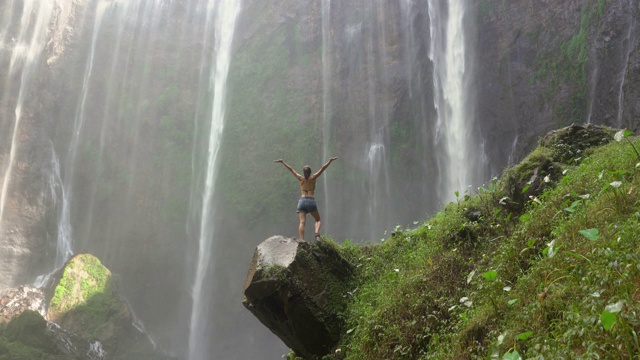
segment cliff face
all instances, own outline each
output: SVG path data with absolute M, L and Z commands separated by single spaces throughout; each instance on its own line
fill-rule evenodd
M 86 4 L 86 0 L 67 0 L 65 6 L 51 5 L 50 11 L 42 11 L 38 22 L 28 17 L 19 4 L 4 2 L 0 6 L 0 67 L 0 81 L 3 91 L 0 95 L 0 195 L 2 200 L 0 222 L 0 289 L 32 281 L 35 276 L 49 270 L 48 261 L 51 242 L 55 242 L 55 223 L 58 216 L 56 207 L 62 195 L 56 181 L 60 174 L 59 164 L 53 154 L 52 138 L 60 112 L 62 100 L 70 90 L 63 80 L 68 74 L 71 62 L 65 55 L 77 45 L 77 36 L 86 19 L 82 17 Z M 24 47 L 14 51 L 18 44 Z
M 564 1 L 503 1 L 484 0 L 476 2 L 478 16 L 477 43 L 477 65 L 478 112 L 484 137 L 497 140 L 487 142 L 489 153 L 495 164 L 508 164 L 523 156 L 523 151 L 530 150 L 535 146 L 538 137 L 552 129 L 572 123 L 591 123 L 636 129 L 638 125 L 638 67 L 640 63 L 638 48 L 640 15 L 637 2 L 629 1 L 568 0 Z
M 0 71 L 0 174 L 5 195 L 0 230 L 0 288 L 29 282 L 53 269 L 66 189 L 74 250 L 97 254 L 121 278 L 123 291 L 139 314 L 173 348 L 184 347 L 184 339 L 173 340 L 186 332 L 191 299 L 180 295 L 191 287 L 197 251 L 197 226 L 188 222 L 189 214 L 197 214 L 200 194 L 192 190 L 202 177 L 201 157 L 208 152 L 200 134 L 208 132 L 212 38 L 204 37 L 205 17 L 198 1 L 147 1 L 148 8 L 123 16 L 121 2 L 90 0 L 59 0 L 45 29 L 42 46 L 32 68 Z M 323 176 L 318 194 L 325 231 L 339 238 L 375 240 L 394 225 L 410 223 L 439 208 L 444 197 L 438 186 L 445 176 L 435 156 L 443 149 L 436 141 L 433 65 L 430 59 L 431 25 L 427 0 L 382 2 L 360 1 L 275 1 L 245 0 L 239 17 L 229 77 L 228 104 L 216 186 L 216 242 L 208 284 L 216 295 L 211 308 L 232 309 L 210 316 L 217 334 L 249 332 L 225 329 L 251 327 L 253 323 L 237 320 L 245 310 L 235 305 L 241 289 L 228 290 L 228 284 L 238 284 L 246 260 L 265 233 L 297 234 L 295 182 L 271 161 L 283 157 L 298 169 L 308 163 L 316 170 L 329 155 L 341 157 Z M 639 9 L 636 1 L 570 0 L 475 0 L 466 15 L 468 55 L 472 81 L 469 109 L 475 116 L 473 138 L 483 147 L 492 176 L 522 157 L 546 131 L 571 123 L 589 122 L 636 128 L 640 105 Z M 26 2 L 0 3 L 0 68 L 9 69 L 21 31 L 22 8 Z M 213 342 L 223 356 L 234 353 L 248 339 L 220 337 Z M 249 335 L 250 341 L 262 342 L 268 335 Z M 73 156 L 70 144 L 76 133 L 79 139 Z M 74 125 L 81 117 L 87 121 L 79 132 Z

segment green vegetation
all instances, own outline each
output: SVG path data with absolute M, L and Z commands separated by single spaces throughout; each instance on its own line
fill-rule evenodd
M 328 358 L 349 359 L 559 359 L 571 354 L 579 359 L 640 357 L 639 331 L 640 291 L 640 158 L 634 150 L 640 142 L 618 133 L 615 141 L 595 149 L 575 147 L 576 153 L 561 160 L 562 134 L 556 134 L 558 142 L 547 137 L 526 160 L 471 196 L 461 197 L 415 229 L 399 231 L 379 245 L 355 246 L 346 242 L 341 250 L 357 267 L 356 281 L 344 296 L 350 299 L 344 317 L 346 322 L 340 344 Z M 521 182 L 537 171 L 538 181 Z M 527 196 L 513 199 L 518 192 Z
M 295 184 L 287 171 L 273 164 L 273 160 L 284 157 L 286 161 L 299 171 L 307 163 L 316 169 L 321 165 L 319 156 L 322 152 L 322 127 L 315 115 L 322 102 L 306 89 L 307 82 L 318 80 L 308 75 L 315 73 L 309 69 L 318 68 L 318 60 L 313 49 L 298 49 L 287 42 L 287 32 L 285 27 L 272 28 L 269 24 L 275 12 L 273 4 L 266 2 L 260 6 L 250 7 L 251 16 L 262 31 L 251 36 L 251 46 L 245 47 L 239 46 L 230 69 L 224 136 L 220 154 L 219 188 L 225 189 L 222 199 L 227 206 L 225 212 L 235 214 L 249 224 L 277 222 L 276 215 L 287 212 L 295 198 Z M 255 194 L 260 194 L 260 201 L 256 201 Z
M 78 331 L 91 340 L 100 339 L 109 326 L 116 320 L 120 306 L 113 294 L 111 274 L 100 262 L 96 257 L 84 254 L 75 257 L 65 266 L 63 274 L 50 302 L 48 310 L 48 316 L 55 321 L 68 325 L 70 329 Z
M 569 85 L 574 89 L 567 105 L 556 109 L 557 115 L 561 118 L 559 123 L 579 122 L 584 119 L 587 97 L 587 74 L 586 67 L 589 45 L 589 40 L 592 30 L 605 12 L 606 4 L 605 0 L 599 0 L 592 6 L 585 3 L 581 14 L 578 32 L 568 39 L 560 43 L 558 48 L 550 48 L 547 53 L 541 56 L 539 69 L 536 78 L 550 80 L 550 90 L 546 97 L 550 99 L 556 97 L 560 82 Z M 532 77 L 531 82 L 535 81 Z
M 27 310 L 10 321 L 8 324 L 0 326 L 0 360 L 50 360 L 57 359 L 59 354 L 52 334 L 48 332 L 45 320 L 38 312 Z

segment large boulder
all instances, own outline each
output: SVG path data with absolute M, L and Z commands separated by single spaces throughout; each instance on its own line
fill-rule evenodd
M 161 353 L 155 348 L 155 343 L 144 330 L 144 326 L 134 317 L 127 303 L 115 292 L 111 272 L 95 257 L 88 254 L 81 254 L 73 257 L 58 271 L 49 275 L 50 282 L 42 288 L 25 285 L 3 291 L 0 295 L 0 359 L 36 359 L 58 360 L 81 359 L 149 360 L 176 360 L 169 356 Z
M 613 140 L 613 130 L 607 127 L 589 124 L 583 125 L 572 124 L 566 127 L 552 131 L 539 140 L 539 146 L 518 164 L 505 170 L 502 179 L 502 189 L 509 200 L 505 204 L 513 211 L 522 210 L 527 202 L 532 198 L 538 196 L 554 183 L 562 179 L 564 169 L 568 167 L 577 165 L 589 153 L 590 149 L 603 145 Z
M 325 241 L 308 243 L 298 239 L 273 236 L 260 244 L 256 249 L 244 287 L 244 306 L 298 355 L 308 359 L 318 358 L 329 353 L 339 340 L 344 324 L 338 314 L 343 310 L 346 304 L 346 296 L 353 271 L 353 267 L 340 253 L 334 243 Z
M 55 277 L 53 287 L 50 291 L 47 312 L 47 319 L 55 324 L 54 329 L 58 338 L 67 339 L 73 346 L 64 351 L 70 354 L 83 353 L 92 358 L 102 358 L 108 353 L 109 358 L 128 359 L 133 358 L 141 360 L 143 355 L 156 355 L 164 359 L 155 352 L 148 336 L 135 326 L 136 321 L 128 305 L 115 290 L 111 272 L 95 256 L 88 254 L 79 254 L 70 259 Z
M 56 285 L 47 310 L 48 320 L 56 323 L 65 329 L 81 334 L 91 334 L 92 340 L 107 341 L 114 337 L 123 326 L 127 326 L 134 321 L 127 305 L 114 291 L 111 273 L 96 257 L 88 254 L 75 255 L 64 267 L 62 275 Z

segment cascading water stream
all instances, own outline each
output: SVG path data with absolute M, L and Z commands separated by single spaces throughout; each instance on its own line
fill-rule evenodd
M 509 153 L 507 165 L 511 166 L 515 165 L 517 152 L 517 147 L 519 138 L 519 134 L 516 134 L 512 143 L 510 153 Z
M 20 25 L 20 31 L 14 42 L 8 72 L 8 79 L 20 71 L 20 86 L 14 112 L 15 116 L 12 133 L 9 158 L 4 165 L 2 181 L 0 192 L 0 226 L 1 228 L 4 215 L 8 190 L 15 164 L 15 160 L 19 145 L 18 139 L 23 107 L 28 93 L 34 85 L 34 77 L 38 69 L 39 62 L 47 44 L 49 31 L 48 27 L 52 19 L 57 2 L 53 0 L 25 0 Z M 8 80 L 4 94 L 10 94 L 11 84 Z M 7 105 L 8 99 L 3 96 L 0 100 L 3 105 Z
M 331 0 L 322 0 L 322 74 L 323 96 L 323 158 L 325 161 L 334 155 L 329 153 L 330 149 L 331 117 L 332 117 L 331 74 L 332 69 L 331 52 L 330 20 L 331 6 Z M 325 175 L 323 183 L 324 204 L 327 209 L 330 209 L 328 176 Z M 328 228 L 325 221 L 325 226 L 323 231 L 327 231 Z
M 617 106 L 617 110 L 616 126 L 619 128 L 623 127 L 623 116 L 624 94 L 624 86 L 626 79 L 630 56 L 631 56 L 632 50 L 634 50 L 632 34 L 634 33 L 635 24 L 630 24 L 627 33 L 625 37 L 626 49 L 624 49 L 623 54 L 622 64 L 623 64 L 619 80 L 619 84 Z
M 386 223 L 385 215 L 381 208 L 384 202 L 388 200 L 389 192 L 389 179 L 387 165 L 387 155 L 385 145 L 381 142 L 375 142 L 370 146 L 367 158 L 368 172 L 368 176 L 370 180 L 369 187 L 369 217 L 383 224 Z M 370 237 L 372 240 L 380 233 L 380 229 L 375 226 L 371 226 Z
M 469 170 L 470 166 L 470 143 L 469 126 L 472 122 L 471 115 L 464 110 L 467 99 L 466 90 L 464 85 L 466 72 L 465 63 L 465 49 L 463 25 L 463 20 L 465 9 L 465 2 L 460 0 L 448 0 L 448 11 L 443 11 L 440 7 L 441 1 L 429 0 L 429 13 L 431 33 L 431 44 L 429 55 L 434 67 L 434 105 L 437 111 L 436 134 L 436 143 L 443 143 L 444 152 L 443 158 L 438 161 L 441 172 L 441 201 L 446 202 L 452 200 L 456 191 L 463 192 L 472 181 Z
M 599 74 L 599 66 L 598 62 L 597 55 L 591 55 L 594 59 L 594 63 L 591 68 L 590 73 L 588 79 L 588 89 L 587 87 L 588 95 L 588 110 L 585 123 L 591 124 L 593 112 L 595 101 L 595 93 L 597 85 L 597 81 Z M 593 51 L 595 54 L 595 49 Z
M 224 125 L 227 85 L 227 80 L 231 59 L 231 48 L 235 27 L 236 19 L 240 9 L 240 0 L 221 0 L 209 2 L 208 14 L 215 14 L 214 22 L 215 42 L 215 59 L 211 72 L 210 83 L 212 95 L 212 109 L 204 187 L 202 191 L 202 206 L 199 222 L 199 234 L 197 263 L 192 291 L 193 302 L 191 313 L 189 340 L 189 360 L 205 360 L 210 358 L 207 348 L 208 341 L 206 331 L 207 318 L 210 296 L 205 289 L 205 280 L 211 266 L 212 253 L 214 242 L 214 227 L 213 216 L 214 208 L 213 197 L 218 165 L 217 159 L 221 141 Z
M 68 150 L 68 155 L 71 160 L 67 165 L 64 178 L 61 176 L 59 160 L 52 145 L 52 179 L 61 189 L 61 194 L 60 215 L 58 221 L 56 247 L 56 256 L 53 269 L 49 274 L 37 276 L 34 285 L 40 287 L 46 285 L 50 280 L 52 274 L 63 266 L 66 261 L 70 259 L 73 254 L 73 243 L 70 206 L 71 206 L 76 159 L 83 125 L 85 120 L 86 101 L 89 91 L 90 80 L 93 73 L 96 39 L 105 12 L 110 4 L 100 3 L 97 8 L 92 42 L 84 75 L 83 86 L 79 103 L 76 113 L 71 141 Z
M 64 264 L 73 254 L 71 239 L 71 232 L 70 211 L 69 207 L 70 203 L 64 188 L 60 173 L 60 163 L 52 144 L 51 149 L 52 154 L 51 165 L 52 170 L 50 175 L 49 182 L 53 205 L 60 208 L 60 213 L 58 223 L 56 242 L 56 256 L 53 269 L 49 274 L 38 276 L 33 285 L 39 288 L 49 284 L 51 277 L 57 269 L 60 269 Z M 58 192 L 60 192 L 60 197 L 61 203 L 58 205 Z
M 405 68 L 407 84 L 409 92 L 409 97 L 413 98 L 413 82 L 414 74 L 411 73 L 414 69 L 413 63 L 414 55 L 412 52 L 415 48 L 414 38 L 415 40 L 415 31 L 413 27 L 412 14 L 414 5 L 413 0 L 401 0 L 400 5 L 404 21 L 406 25 L 405 30 L 404 43 L 404 51 L 405 49 L 404 58 L 406 62 Z
M 384 84 L 389 76 L 386 65 L 388 61 L 386 28 L 384 21 L 385 8 L 381 2 L 375 2 L 372 6 L 370 17 L 372 23 L 376 24 L 377 34 L 371 33 L 369 39 L 369 92 L 369 109 L 371 121 L 370 130 L 370 136 L 372 142 L 367 155 L 367 160 L 369 168 L 369 196 L 371 200 L 369 204 L 369 210 L 374 226 L 371 226 L 369 238 L 374 240 L 376 235 L 382 234 L 383 228 L 379 225 L 387 223 L 387 214 L 379 208 L 382 203 L 388 203 L 390 198 L 389 186 L 388 155 L 385 144 L 389 144 L 389 139 L 385 125 L 389 123 L 390 111 L 385 101 L 379 101 L 379 94 L 384 91 Z M 378 81 L 374 81 L 377 77 Z

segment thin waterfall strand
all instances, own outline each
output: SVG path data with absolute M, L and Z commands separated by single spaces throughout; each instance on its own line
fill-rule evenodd
M 616 124 L 619 128 L 623 127 L 623 116 L 624 108 L 623 110 L 624 98 L 624 85 L 626 80 L 627 70 L 631 53 L 634 48 L 632 38 L 634 28 L 634 24 L 630 24 L 628 31 L 625 37 L 626 41 L 626 48 L 623 53 L 623 57 L 622 61 L 623 65 L 620 77 L 619 84 L 617 104 L 617 118 Z
M 323 161 L 333 155 L 329 154 L 332 110 L 331 83 L 331 68 L 332 70 L 331 54 L 330 20 L 331 0 L 322 0 L 322 71 L 323 93 Z M 327 177 L 325 174 L 324 185 L 324 205 L 326 209 L 330 209 L 328 185 Z M 328 226 L 325 225 L 325 232 Z
M 70 213 L 68 197 L 66 196 L 60 172 L 60 162 L 51 143 L 52 160 L 51 158 L 51 172 L 49 182 L 51 192 L 53 200 L 53 204 L 57 206 L 57 194 L 59 189 L 61 193 L 60 216 L 58 221 L 58 225 L 56 243 L 56 256 L 54 264 L 54 270 L 47 274 L 38 276 L 33 285 L 39 288 L 49 284 L 51 277 L 57 269 L 60 269 L 64 264 L 73 254 L 71 239 Z
M 471 182 L 468 163 L 469 146 L 470 138 L 468 134 L 468 130 L 472 120 L 465 110 L 466 96 L 466 90 L 464 85 L 465 75 L 465 50 L 463 26 L 464 8 L 463 2 L 459 0 L 449 0 L 448 5 L 448 19 L 445 27 L 442 23 L 443 19 L 437 1 L 429 0 L 429 15 L 431 23 L 431 46 L 429 55 L 434 65 L 434 105 L 437 111 L 436 134 L 436 142 L 444 142 L 445 158 L 441 165 L 444 177 L 442 201 L 450 201 L 456 191 L 462 192 Z M 440 29 L 445 29 L 444 34 Z
M 210 84 L 213 92 L 213 99 L 210 134 L 209 139 L 207 168 L 204 186 L 200 224 L 198 257 L 197 261 L 196 274 L 193 286 L 193 301 L 190 326 L 189 345 L 189 360 L 203 360 L 209 358 L 206 349 L 205 329 L 208 317 L 204 316 L 207 312 L 208 300 L 204 293 L 204 282 L 210 265 L 214 235 L 214 229 L 212 221 L 214 188 L 217 172 L 217 158 L 221 140 L 224 122 L 227 79 L 230 63 L 231 48 L 237 15 L 240 9 L 240 4 L 238 0 L 222 0 L 216 4 L 215 33 L 215 50 L 216 59 L 213 66 Z
M 18 138 L 23 106 L 26 99 L 26 95 L 33 80 L 32 78 L 47 43 L 48 27 L 53 16 L 56 4 L 55 0 L 26 0 L 24 5 L 19 36 L 13 49 L 9 67 L 9 75 L 21 70 L 20 79 L 21 83 L 15 111 L 15 117 L 9 158 L 2 181 L 2 187 L 0 191 L 0 227 L 3 220 L 8 190 L 14 166 L 18 145 Z M 35 22 L 32 24 L 32 15 L 36 11 Z

